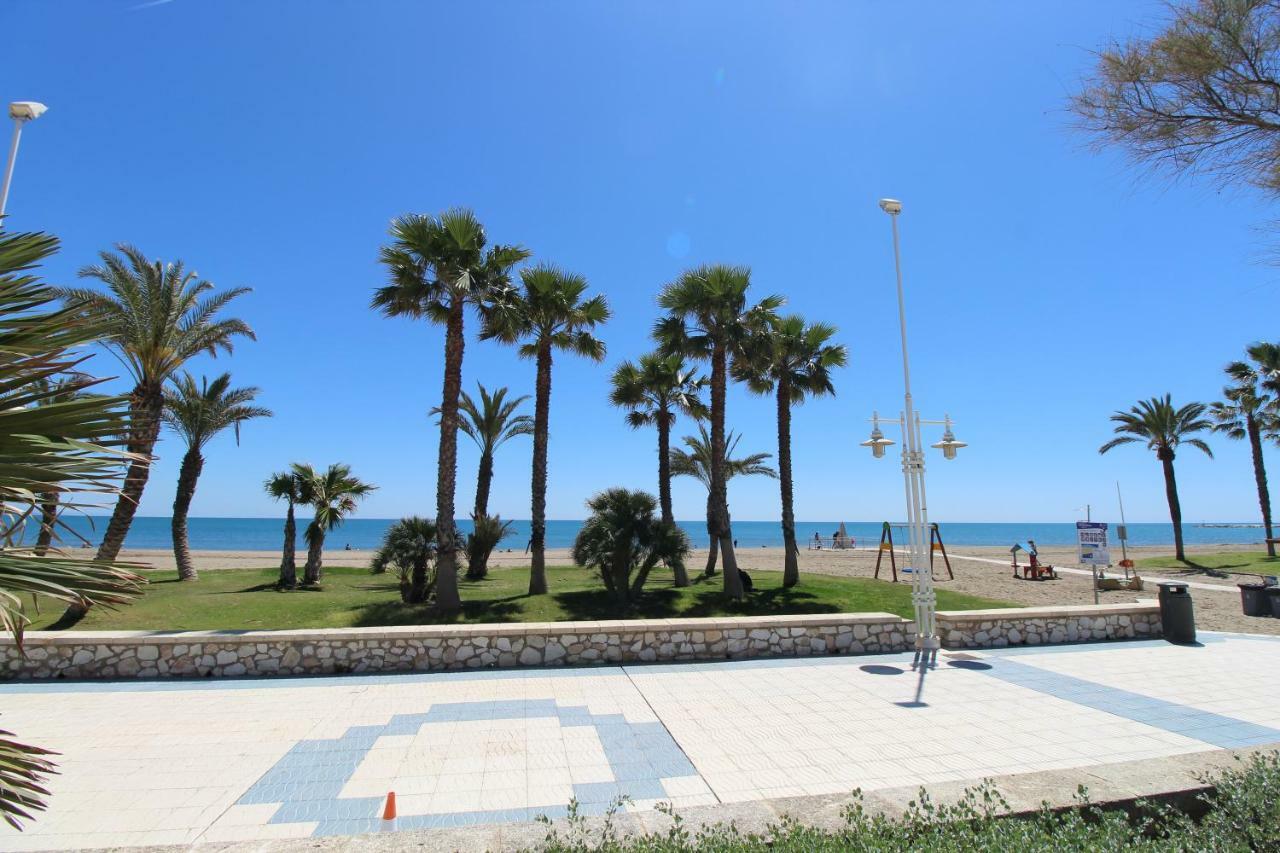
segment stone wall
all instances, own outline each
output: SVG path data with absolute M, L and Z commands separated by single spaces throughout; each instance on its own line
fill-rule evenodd
M 1141 603 L 961 611 L 941 611 L 937 613 L 938 632 L 945 648 L 991 648 L 1087 641 L 1161 637 L 1162 628 L 1158 604 L 1154 602 Z
M 460 670 L 488 667 L 555 666 L 637 662 L 729 660 L 758 657 L 845 654 L 904 651 L 914 646 L 914 623 L 888 613 L 865 613 L 673 620 L 393 627 L 287 631 L 105 632 L 27 632 L 24 658 L 10 638 L 0 639 L 0 678 L 77 678 L 249 676 Z

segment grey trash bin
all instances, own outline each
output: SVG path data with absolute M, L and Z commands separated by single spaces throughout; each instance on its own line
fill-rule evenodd
M 1241 593 L 1242 613 L 1246 616 L 1272 616 L 1272 611 L 1265 584 L 1260 583 L 1237 583 Z
M 1195 643 L 1195 630 L 1192 600 L 1187 583 L 1164 582 L 1159 584 L 1159 593 L 1158 598 L 1161 615 L 1163 637 L 1170 642 L 1186 644 Z

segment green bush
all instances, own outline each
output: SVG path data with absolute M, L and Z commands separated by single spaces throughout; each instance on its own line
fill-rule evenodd
M 612 815 L 622 803 L 616 803 L 600 831 L 590 832 L 572 805 L 567 833 L 550 830 L 541 849 L 553 853 L 659 853 L 682 851 L 805 853 L 812 851 L 912 851 L 1048 853 L 1052 851 L 1280 851 L 1280 754 L 1256 755 L 1240 767 L 1205 779 L 1215 790 L 1201 798 L 1207 811 L 1199 821 L 1167 806 L 1142 802 L 1132 815 L 1120 810 L 1105 810 L 1091 803 L 1083 786 L 1078 790 L 1076 807 L 1054 812 L 1045 804 L 1038 813 L 1025 817 L 1008 817 L 1009 806 L 990 781 L 966 790 L 959 803 L 938 805 L 933 803 L 924 789 L 900 819 L 866 812 L 858 790 L 844 812 L 845 825 L 835 831 L 816 829 L 787 818 L 762 835 L 743 833 L 733 825 L 717 824 L 691 832 L 672 810 L 673 826 L 664 833 L 623 838 L 612 824 Z

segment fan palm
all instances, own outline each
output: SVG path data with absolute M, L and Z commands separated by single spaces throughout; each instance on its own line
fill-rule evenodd
M 635 430 L 652 424 L 658 428 L 658 472 L 659 498 L 662 521 L 674 525 L 671 490 L 670 451 L 670 432 L 678 412 L 697 419 L 705 418 L 709 413 L 700 395 L 708 381 L 688 367 L 680 353 L 665 354 L 651 353 L 640 356 L 638 363 L 623 361 L 612 375 L 611 404 L 627 409 L 626 422 Z M 690 583 L 682 564 L 675 572 L 675 585 L 682 588 Z
M 588 284 L 584 277 L 563 271 L 553 265 L 544 264 L 521 271 L 521 288 L 508 287 L 494 292 L 494 298 L 486 308 L 483 337 L 510 343 L 524 342 L 519 349 L 520 356 L 536 360 L 536 374 L 531 497 L 531 565 L 529 595 L 547 593 L 545 566 L 545 516 L 552 360 L 554 350 L 565 351 L 599 361 L 605 356 L 605 344 L 592 333 L 609 319 L 610 311 L 603 295 L 583 299 Z
M 670 469 L 672 476 L 689 476 L 701 482 L 708 489 L 707 518 L 707 528 L 710 539 L 709 552 L 705 572 L 709 576 L 714 574 L 719 544 L 715 533 L 711 495 L 712 446 L 710 437 L 704 425 L 699 423 L 700 436 L 685 436 L 682 440 L 688 450 L 673 448 L 670 452 Z M 735 477 L 760 475 L 777 479 L 778 473 L 765 462 L 772 457 L 770 453 L 757 453 L 738 458 L 733 456 L 741 437 L 730 431 L 726 437 L 726 450 L 724 462 L 724 474 L 726 481 Z
M 742 599 L 744 592 L 734 553 L 725 474 L 726 443 L 726 397 L 730 359 L 738 357 L 746 343 L 764 327 L 785 300 L 779 296 L 768 296 L 755 305 L 749 304 L 747 297 L 751 273 L 747 267 L 711 265 L 689 270 L 665 287 L 659 298 L 659 305 L 670 314 L 656 323 L 654 335 L 663 353 L 678 353 L 710 362 L 711 477 L 710 492 L 712 535 L 724 556 L 724 592 L 731 599 Z
M 1223 390 L 1224 400 L 1210 404 L 1209 413 L 1214 423 L 1213 430 L 1233 440 L 1248 440 L 1251 453 L 1256 487 L 1264 527 L 1268 556 L 1275 556 L 1275 550 L 1268 482 L 1262 451 L 1264 438 L 1274 439 L 1280 432 L 1280 420 L 1274 396 L 1259 388 L 1260 377 L 1258 364 L 1236 361 L 1227 365 L 1225 371 L 1234 382 Z
M 828 342 L 836 333 L 835 327 L 824 323 L 807 324 L 798 314 L 775 318 L 748 343 L 744 357 L 734 360 L 734 375 L 755 393 L 776 395 L 779 481 L 781 494 L 784 559 L 783 587 L 792 587 L 799 581 L 798 550 L 795 531 L 793 485 L 791 458 L 791 407 L 803 403 L 807 397 L 835 394 L 830 371 L 847 363 L 847 352 L 844 346 Z
M 427 319 L 446 328 L 437 477 L 437 513 L 436 602 L 441 611 L 456 611 L 462 607 L 457 584 L 457 535 L 455 517 L 457 446 L 466 306 L 479 304 L 494 288 L 506 284 L 512 268 L 530 254 L 521 247 L 488 245 L 484 228 L 470 210 L 454 209 L 437 216 L 411 214 L 395 219 L 390 230 L 391 242 L 380 250 L 380 262 L 386 267 L 390 283 L 376 290 L 371 305 L 385 315 Z
M 481 453 L 480 457 L 473 518 L 486 517 L 494 469 L 494 453 L 504 443 L 514 437 L 533 434 L 533 417 L 516 413 L 521 405 L 529 398 L 527 394 L 507 401 L 508 387 L 501 387 L 491 394 L 482 384 L 477 383 L 480 395 L 480 406 L 464 391 L 460 392 L 459 410 L 463 417 L 459 419 L 459 429 L 474 441 Z M 434 407 L 429 414 L 439 416 L 442 409 Z
M 56 294 L 29 271 L 57 250 L 57 238 L 39 234 L 0 232 L 0 400 L 0 500 L 4 514 L 0 539 L 0 629 L 20 642 L 30 620 L 23 598 L 41 596 L 84 607 L 97 603 L 106 606 L 128 602 L 139 592 L 142 579 L 123 568 L 103 562 L 73 559 L 53 552 L 42 558 L 13 541 L 46 495 L 57 495 L 65 508 L 78 512 L 98 498 L 117 496 L 124 468 L 139 458 L 120 449 L 126 426 L 125 398 L 81 393 L 100 382 L 76 371 L 86 358 L 75 351 L 101 337 L 106 332 L 97 322 L 79 317 L 78 306 L 55 307 Z M 13 740 L 8 731 L 0 731 L 0 817 L 16 829 L 45 807 L 45 777 L 55 771 L 49 751 Z M 53 380 L 61 375 L 66 380 L 58 386 Z
M 371 566 L 374 572 L 385 572 L 388 567 L 396 568 L 399 579 L 401 599 L 406 603 L 421 603 L 426 601 L 431 591 L 428 568 L 435 555 L 437 532 L 433 521 L 416 516 L 403 518 L 389 527 L 380 546 L 374 555 Z
M 1120 445 L 1132 443 L 1146 443 L 1147 447 L 1155 452 L 1162 465 L 1171 520 L 1174 531 L 1176 560 L 1185 560 L 1180 505 L 1173 462 L 1177 448 L 1184 444 L 1199 449 L 1211 458 L 1213 454 L 1209 446 L 1194 434 L 1212 429 L 1213 423 L 1205 418 L 1206 406 L 1200 403 L 1192 403 L 1174 409 L 1170 394 L 1164 396 L 1140 401 L 1127 412 L 1116 411 L 1110 418 L 1116 425 L 1113 430 L 1118 436 L 1100 447 L 1098 452 L 1103 454 Z
M 690 550 L 687 534 L 674 524 L 655 517 L 656 502 L 651 494 L 614 487 L 594 496 L 586 503 L 591 513 L 576 536 L 572 554 L 575 564 L 597 569 L 608 591 L 618 605 L 624 607 L 639 597 L 649 573 L 659 562 L 680 565 Z
M 149 261 L 138 248 L 120 243 L 116 252 L 100 252 L 100 264 L 83 267 L 80 277 L 99 281 L 106 289 L 66 288 L 58 291 L 68 303 L 77 306 L 80 319 L 95 322 L 105 332 L 101 342 L 124 364 L 134 383 L 129 400 L 130 412 L 127 447 L 137 458 L 131 465 L 95 559 L 104 561 L 115 560 L 123 544 L 147 483 L 153 451 L 159 435 L 164 399 L 164 385 L 191 358 L 201 353 L 231 352 L 235 337 L 255 338 L 252 330 L 242 319 L 218 317 L 224 307 L 250 290 L 245 287 L 216 291 L 214 284 L 187 270 L 182 262 Z
M 332 464 L 324 472 L 318 472 L 308 464 L 294 463 L 291 470 L 301 483 L 301 490 L 314 510 L 314 517 L 303 534 L 308 546 L 308 554 L 304 569 L 303 585 L 314 586 L 322 579 L 322 556 L 326 534 L 342 524 L 347 517 L 355 511 L 358 502 L 377 488 L 352 476 L 350 465 L 339 463 Z
M 211 381 L 204 376 L 198 381 L 188 372 L 171 379 L 170 388 L 165 390 L 163 421 L 184 439 L 187 449 L 181 463 L 171 522 L 172 539 L 179 581 L 196 580 L 198 575 L 190 554 L 187 522 L 189 510 L 204 463 L 203 449 L 213 437 L 229 427 L 233 429 L 238 444 L 241 424 L 252 419 L 273 416 L 269 409 L 252 405 L 259 391 L 256 387 L 230 388 L 230 373 L 223 373 Z
M 296 534 L 295 505 L 310 503 L 310 496 L 306 490 L 308 483 L 299 478 L 293 469 L 272 474 L 264 483 L 264 488 L 268 495 L 277 501 L 282 500 L 287 501 L 287 512 L 284 525 L 282 555 L 278 587 L 291 590 L 297 586 L 296 565 Z

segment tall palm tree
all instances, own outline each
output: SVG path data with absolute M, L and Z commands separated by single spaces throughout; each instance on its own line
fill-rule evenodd
M 719 542 L 715 534 L 711 496 L 712 444 L 705 426 L 699 422 L 700 437 L 686 436 L 681 439 L 688 449 L 673 448 L 670 452 L 670 469 L 672 476 L 689 476 L 701 482 L 708 489 L 707 518 L 707 528 L 710 539 L 709 551 L 705 574 L 711 577 L 715 572 Z M 778 472 L 764 462 L 772 457 L 770 453 L 757 453 L 738 458 L 733 455 L 741 437 L 730 431 L 726 437 L 726 450 L 724 469 L 726 482 L 734 477 L 759 475 L 774 478 L 778 477 Z
M 1213 430 L 1224 434 L 1231 440 L 1249 440 L 1257 492 L 1264 527 L 1268 556 L 1276 556 L 1267 476 L 1262 451 L 1264 438 L 1274 439 L 1280 432 L 1280 415 L 1277 411 L 1276 398 L 1259 388 L 1260 373 L 1255 365 L 1240 361 L 1227 364 L 1225 371 L 1234 382 L 1223 389 L 1224 400 L 1210 404 L 1209 413 L 1214 422 Z
M 231 353 L 235 337 L 256 338 L 251 328 L 239 318 L 218 318 L 227 305 L 250 290 L 244 287 L 217 291 L 213 283 L 186 269 L 182 262 L 149 261 L 137 247 L 119 243 L 117 253 L 102 251 L 99 264 L 83 267 L 78 276 L 100 282 L 106 290 L 83 288 L 59 288 L 60 296 L 77 308 L 80 319 L 98 324 L 106 333 L 100 342 L 124 364 L 135 384 L 130 394 L 130 420 L 126 448 L 137 457 L 130 467 L 95 559 L 110 562 L 118 556 L 147 483 L 153 451 L 159 435 L 164 399 L 164 385 L 189 359 L 201 353 Z
M 273 416 L 269 409 L 252 405 L 259 391 L 256 387 L 230 388 L 230 373 L 223 373 L 211 381 L 204 377 L 198 381 L 189 373 L 185 372 L 171 380 L 170 387 L 165 391 L 163 421 L 184 439 L 187 449 L 181 463 L 171 522 L 172 539 L 179 581 L 197 580 L 198 575 L 190 555 L 188 532 L 188 513 L 204 463 L 203 449 L 213 437 L 229 427 L 233 429 L 238 444 L 241 424 L 252 419 Z
M 513 437 L 533 434 L 534 419 L 530 416 L 516 413 L 521 405 L 529 398 L 527 394 L 507 401 L 508 387 L 501 387 L 491 394 L 482 384 L 477 383 L 480 395 L 480 406 L 464 391 L 460 392 L 459 410 L 463 416 L 459 421 L 459 429 L 474 441 L 481 453 L 480 457 L 473 518 L 486 516 L 494 469 L 495 451 Z M 435 417 L 441 414 L 440 407 L 435 407 L 429 413 Z
M 1148 448 L 1155 452 L 1162 465 L 1171 520 L 1174 530 L 1176 560 L 1185 560 L 1181 512 L 1173 463 L 1177 448 L 1184 444 L 1199 449 L 1211 458 L 1213 454 L 1209 446 L 1201 439 L 1191 436 L 1213 428 L 1213 423 L 1205 418 L 1206 406 L 1200 403 L 1192 403 L 1174 409 L 1170 394 L 1148 400 L 1141 400 L 1127 412 L 1116 411 L 1110 418 L 1116 425 L 1114 429 L 1118 436 L 1100 447 L 1098 452 L 1104 454 L 1113 448 L 1124 444 L 1145 442 Z
M 294 469 L 273 473 L 264 483 L 264 489 L 275 501 L 283 500 L 287 502 L 287 511 L 283 534 L 282 556 L 278 586 L 283 589 L 292 589 L 297 587 L 296 562 L 296 534 L 295 505 L 310 503 L 310 496 L 307 490 L 309 482 L 301 479 Z
M 689 270 L 665 287 L 659 298 L 659 305 L 670 313 L 656 324 L 654 334 L 662 351 L 707 360 L 711 363 L 711 489 L 710 493 L 712 532 L 724 557 L 724 593 L 731 599 L 740 600 L 744 593 L 734 552 L 724 467 L 726 455 L 725 432 L 726 397 L 730 359 L 739 356 L 745 343 L 765 325 L 785 300 L 779 296 L 769 296 L 752 306 L 747 301 L 751 272 L 746 267 L 711 265 Z
M 303 484 L 302 488 L 314 511 L 314 518 L 303 533 L 309 549 L 304 571 L 303 584 L 312 586 L 318 584 L 322 578 L 322 553 L 326 534 L 342 524 L 346 517 L 355 511 L 357 503 L 378 487 L 366 483 L 353 476 L 349 465 L 338 463 L 332 464 L 324 472 L 317 472 L 309 464 L 293 463 L 292 470 Z
M 588 285 L 585 278 L 546 264 L 520 271 L 522 288 L 509 287 L 495 292 L 494 300 L 486 307 L 483 337 L 513 343 L 525 341 L 519 349 L 520 356 L 536 360 L 536 375 L 532 478 L 531 538 L 530 545 L 532 552 L 529 595 L 547 593 L 545 566 L 545 514 L 549 433 L 549 415 L 553 351 L 562 350 L 600 362 L 605 354 L 605 344 L 593 335 L 594 329 L 608 320 L 611 312 L 603 295 L 583 298 Z
M 734 361 L 734 375 L 757 394 L 775 394 L 777 411 L 778 461 L 784 545 L 783 587 L 792 587 L 799 581 L 798 552 L 795 529 L 791 456 L 791 406 L 802 404 L 807 397 L 835 394 L 830 371 L 847 363 L 847 351 L 843 345 L 828 343 L 836 332 L 835 327 L 824 323 L 806 324 L 802 316 L 792 315 L 776 318 L 749 342 L 745 356 Z
M 437 511 L 436 602 L 441 611 L 455 611 L 461 608 L 457 579 L 457 539 L 455 507 L 459 405 L 465 339 L 464 334 L 465 308 L 486 298 L 493 289 L 508 282 L 512 268 L 530 254 L 518 246 L 487 246 L 485 229 L 470 210 L 453 209 L 436 216 L 412 214 L 395 219 L 390 230 L 391 242 L 380 250 L 380 261 L 387 269 L 390 284 L 375 290 L 371 306 L 387 316 L 425 318 L 446 328 L 437 477 Z

